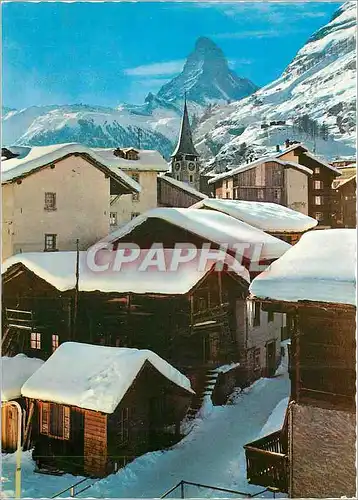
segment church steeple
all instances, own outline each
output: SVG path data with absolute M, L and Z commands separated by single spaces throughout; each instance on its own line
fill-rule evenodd
M 199 190 L 200 178 L 199 155 L 195 148 L 192 137 L 187 106 L 186 97 L 185 97 L 183 114 L 179 136 L 178 142 L 172 154 L 172 173 L 176 179 L 189 184 Z
M 177 145 L 172 154 L 172 158 L 178 155 L 190 155 L 199 156 L 194 146 L 192 136 L 190 125 L 188 112 L 187 108 L 186 97 L 185 97 L 183 114 L 178 142 Z

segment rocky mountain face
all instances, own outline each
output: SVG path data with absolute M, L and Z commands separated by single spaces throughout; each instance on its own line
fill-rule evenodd
M 20 110 L 3 109 L 3 145 L 19 144 L 26 145 L 42 145 L 66 142 L 80 142 L 88 146 L 105 147 L 119 146 L 126 147 L 132 146 L 158 150 L 168 159 L 178 137 L 183 105 L 184 92 L 187 91 L 188 108 L 190 115 L 196 119 L 203 114 L 208 103 L 224 102 L 246 96 L 258 88 L 248 80 L 239 77 L 229 69 L 228 64 L 222 51 L 208 38 L 200 38 L 196 44 L 195 49 L 189 57 L 181 74 L 160 89 L 157 95 L 149 93 L 143 104 L 137 105 L 124 104 L 115 108 L 96 107 L 84 105 L 50 106 L 36 106 Z
M 246 161 L 275 150 L 277 144 L 282 145 L 286 139 L 303 141 L 318 154 L 331 158 L 341 155 L 355 155 L 356 104 L 356 3 L 350 0 L 337 10 L 330 22 L 319 30 L 311 37 L 278 79 L 245 99 L 225 106 L 216 106 L 203 117 L 196 129 L 195 138 L 196 146 L 206 162 L 206 169 L 219 172 L 231 165 L 238 165 Z
M 238 100 L 251 94 L 257 90 L 257 86 L 247 79 L 238 77 L 235 72 L 229 69 L 228 63 L 222 51 L 214 42 L 207 38 L 202 37 L 197 40 L 194 51 L 189 55 L 181 73 L 171 81 L 163 86 L 158 93 L 158 98 L 168 101 L 176 101 L 184 98 L 185 93 L 188 100 L 195 102 L 204 106 L 214 102 Z

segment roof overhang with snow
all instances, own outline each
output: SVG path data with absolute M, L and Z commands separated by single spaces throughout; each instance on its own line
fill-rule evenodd
M 264 300 L 292 303 L 307 302 L 356 305 L 356 247 L 357 235 L 355 229 L 328 229 L 319 231 L 311 231 L 303 235 L 299 242 L 252 281 L 250 291 L 253 297 Z
M 7 402 L 21 397 L 21 388 L 28 378 L 43 365 L 44 361 L 36 358 L 30 358 L 23 354 L 19 354 L 13 357 L 2 357 L 1 360 L 2 380 L 1 385 L 1 401 Z
M 301 213 L 284 206 L 275 203 L 220 199 L 207 198 L 188 208 L 207 209 L 219 211 L 253 226 L 266 232 L 275 233 L 301 233 L 313 228 L 318 224 L 317 220 Z
M 128 194 L 141 191 L 141 186 L 119 168 L 98 155 L 89 148 L 80 144 L 72 143 L 67 144 L 61 144 L 49 146 L 42 146 L 23 149 L 23 153 L 17 157 L 4 161 L 1 166 L 1 170 L 2 184 L 12 183 L 54 164 L 71 156 L 80 156 L 84 158 L 95 167 L 102 171 L 116 182 L 121 185 L 123 192 Z
M 103 412 L 109 414 L 113 413 L 146 364 L 149 364 L 169 381 L 188 393 L 194 394 L 189 379 L 152 351 L 127 348 L 109 347 L 71 342 L 62 343 L 45 363 L 24 383 L 21 390 L 23 397 L 79 407 L 85 409 Z
M 190 260 L 185 260 L 185 255 L 192 251 L 167 249 L 134 251 L 132 261 L 128 261 L 128 254 L 125 250 L 116 252 L 105 250 L 103 245 L 98 248 L 94 247 L 87 252 L 79 252 L 79 280 L 78 287 L 80 292 L 92 292 L 126 294 L 169 295 L 184 295 L 196 288 L 208 274 L 215 271 L 215 263 L 221 262 L 222 254 L 214 250 L 210 252 L 210 258 L 206 259 L 204 254 L 199 251 L 192 255 Z M 74 290 L 76 283 L 75 271 L 76 267 L 76 252 L 34 252 L 18 254 L 7 259 L 3 264 L 2 268 L 3 282 L 10 281 L 14 272 L 27 270 L 56 289 L 60 292 Z M 228 271 L 247 289 L 250 280 L 248 271 L 233 258 L 227 255 L 225 262 L 228 266 Z
M 282 255 L 290 248 L 289 244 L 252 226 L 223 213 L 216 211 L 209 211 L 197 209 L 183 208 L 157 208 L 148 211 L 135 218 L 121 228 L 115 231 L 101 241 L 113 244 L 118 242 L 137 228 L 143 225 L 150 219 L 159 219 L 212 243 L 221 246 L 225 246 L 230 252 L 236 252 L 238 246 L 248 245 L 244 255 L 249 261 L 253 262 L 256 257 L 252 257 L 255 251 L 259 249 L 260 260 L 271 260 L 279 258 Z
M 164 182 L 186 193 L 199 199 L 203 199 L 208 198 L 208 196 L 198 191 L 191 186 L 183 182 L 173 178 L 167 175 L 160 175 L 158 178 L 158 182 Z

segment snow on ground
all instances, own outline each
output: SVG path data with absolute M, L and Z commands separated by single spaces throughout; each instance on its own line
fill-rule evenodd
M 289 396 L 281 400 L 277 405 L 271 414 L 266 423 L 261 430 L 257 438 L 260 438 L 280 430 L 283 426 L 287 408 L 289 401 Z
M 287 374 L 270 379 L 260 379 L 251 386 L 238 394 L 231 405 L 212 408 L 204 418 L 196 421 L 192 432 L 170 450 L 153 452 L 140 457 L 116 474 L 100 481 L 81 495 L 82 498 L 148 498 L 159 497 L 166 491 L 183 479 L 189 481 L 229 488 L 246 492 L 260 492 L 263 488 L 249 485 L 246 480 L 246 463 L 243 445 L 251 441 L 255 440 L 275 408 L 289 393 L 289 380 Z M 33 464 L 30 459 L 30 453 L 24 454 L 22 497 L 50 497 L 62 489 L 82 479 L 70 476 L 55 477 L 33 474 Z M 4 455 L 3 460 L 3 492 L 10 497 L 14 489 L 15 455 Z M 194 498 L 231 498 L 235 495 L 187 486 L 186 496 Z M 178 497 L 178 493 L 170 495 L 170 498 Z

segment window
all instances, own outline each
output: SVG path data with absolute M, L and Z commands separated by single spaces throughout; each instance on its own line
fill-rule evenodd
M 321 212 L 316 212 L 315 215 L 316 220 L 318 221 L 322 221 L 324 217 L 324 214 Z
M 132 212 L 131 215 L 131 219 L 133 219 L 139 216 L 141 214 L 138 212 Z
M 320 174 L 320 167 L 315 167 L 314 170 L 315 175 L 316 174 Z
M 260 353 L 260 348 L 256 348 L 254 349 L 253 358 L 254 370 L 259 370 L 261 367 L 260 357 L 261 351 Z
M 56 193 L 52 192 L 45 192 L 45 199 L 44 210 L 47 211 L 55 211 L 56 209 Z
M 116 226 L 117 224 L 117 212 L 110 212 L 110 225 L 112 226 Z
M 48 403 L 42 402 L 40 409 L 40 433 L 48 435 L 54 438 L 60 439 L 64 439 L 68 440 L 70 437 L 70 408 L 66 406 L 60 404 Z
M 132 173 L 131 176 L 134 181 L 138 183 L 139 183 L 140 179 L 139 173 Z M 139 201 L 139 193 L 133 193 L 132 196 L 132 201 Z
M 315 205 L 322 205 L 323 203 L 322 196 L 316 196 L 314 197 L 315 203 Z
M 57 249 L 56 246 L 57 235 L 55 234 L 45 234 L 45 246 L 44 250 L 47 251 L 54 251 Z
M 119 423 L 119 441 L 122 445 L 123 444 L 127 443 L 129 439 L 129 408 L 123 408 L 121 411 Z
M 226 199 L 230 199 L 230 192 L 228 192 L 230 191 L 226 192 Z
M 315 190 L 319 190 L 323 189 L 323 182 L 319 180 L 315 180 L 314 183 L 314 188 Z
M 268 321 L 269 323 L 274 321 L 274 312 L 272 311 L 268 311 Z
M 52 337 L 52 352 L 53 352 L 58 348 L 59 344 L 59 336 L 57 334 L 53 334 Z
M 258 302 L 254 302 L 253 305 L 253 326 L 260 326 L 260 303 Z
M 192 183 L 193 183 L 193 175 L 189 175 L 189 182 Z
M 30 345 L 32 349 L 41 349 L 41 333 L 35 332 L 31 332 L 30 341 Z

